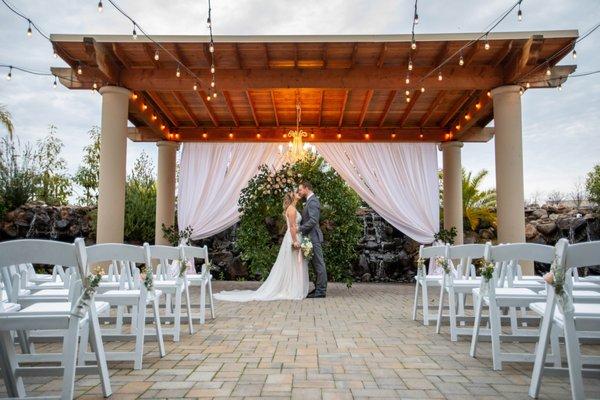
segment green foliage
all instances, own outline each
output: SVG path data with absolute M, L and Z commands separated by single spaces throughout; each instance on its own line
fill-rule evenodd
M 34 162 L 37 168 L 37 172 L 35 181 L 36 185 L 36 199 L 45 203 L 53 206 L 65 204 L 71 192 L 71 181 L 67 173 L 66 161 L 60 154 L 64 145 L 62 141 L 56 135 L 56 126 L 50 125 L 49 130 L 49 134 L 44 138 L 37 141 L 37 147 L 34 156 Z
M 467 224 L 464 226 L 474 231 L 481 226 L 494 226 L 496 223 L 496 214 L 495 210 L 496 204 L 496 194 L 495 189 L 482 190 L 480 186 L 485 177 L 489 174 L 485 169 L 478 172 L 474 175 L 462 168 L 462 186 L 463 208 L 463 215 Z
M 15 143 L 7 137 L 0 139 L 0 219 L 7 212 L 15 209 L 33 199 L 35 192 L 35 182 L 36 172 L 34 168 L 34 160 L 32 148 L 29 144 L 21 146 L 20 142 Z
M 100 148 L 100 134 L 98 126 L 94 126 L 88 133 L 91 143 L 83 148 L 83 153 L 82 162 L 73 177 L 74 182 L 83 189 L 83 194 L 78 197 L 78 203 L 82 205 L 96 205 L 98 198 L 99 172 Z
M 5 105 L 0 104 L 0 126 L 2 126 L 7 130 L 9 135 L 9 139 L 12 140 L 14 131 L 14 126 L 12 122 L 12 118 L 11 113 L 7 110 Z
M 154 242 L 155 230 L 156 188 L 155 179 L 153 173 L 153 164 L 148 155 L 143 151 L 136 160 L 132 171 L 127 179 L 125 197 L 125 241 L 132 243 Z
M 587 175 L 586 184 L 586 189 L 588 193 L 589 200 L 599 205 L 600 205 L 600 164 L 596 164 L 593 168 Z
M 452 227 L 452 228 L 448 230 L 443 228 L 441 228 L 438 232 L 434 234 L 434 238 L 436 241 L 440 241 L 443 243 L 445 243 L 453 245 L 455 241 L 455 239 L 457 235 L 457 231 L 456 227 Z
M 296 190 L 298 184 L 305 180 L 311 182 L 321 202 L 321 225 L 325 241 L 323 249 L 329 279 L 335 281 L 345 281 L 351 283 L 350 265 L 356 256 L 355 247 L 361 235 L 361 226 L 355 213 L 362 202 L 353 190 L 349 188 L 340 176 L 323 161 L 322 157 L 309 156 L 294 164 L 286 164 L 276 172 L 263 165 L 259 172 L 242 191 L 239 201 L 239 207 L 242 214 L 237 233 L 237 246 L 241 253 L 242 258 L 248 265 L 250 274 L 262 279 L 267 277 L 278 253 L 282 235 L 286 229 L 282 205 L 285 192 Z
M 190 225 L 180 232 L 176 224 L 167 227 L 164 223 L 160 225 L 161 227 L 163 235 L 172 246 L 177 246 L 181 243 L 189 243 L 190 238 L 193 233 L 193 229 Z

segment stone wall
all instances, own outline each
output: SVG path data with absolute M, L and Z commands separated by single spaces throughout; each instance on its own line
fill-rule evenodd
M 358 257 L 351 268 L 354 278 L 359 281 L 392 282 L 411 282 L 415 272 L 415 264 L 418 253 L 419 244 L 394 228 L 369 208 L 361 208 L 358 213 L 363 226 L 364 234 L 357 246 Z M 95 208 L 71 206 L 52 207 L 41 204 L 28 204 L 8 213 L 0 225 L 0 240 L 8 240 L 20 238 L 42 238 L 71 242 L 77 237 L 85 237 L 88 243 L 94 242 L 91 214 Z M 564 236 L 574 243 L 600 239 L 600 210 L 587 207 L 576 209 L 565 206 L 538 206 L 525 208 L 526 230 L 526 238 L 528 242 L 553 245 Z M 248 279 L 248 271 L 235 247 L 236 233 L 236 225 L 210 238 L 200 241 L 194 244 L 208 246 L 212 261 L 218 268 L 215 274 L 218 279 Z M 495 228 L 487 228 L 474 232 L 466 232 L 465 243 L 483 243 L 489 240 L 495 241 Z M 538 272 L 544 271 L 548 266 L 535 266 Z

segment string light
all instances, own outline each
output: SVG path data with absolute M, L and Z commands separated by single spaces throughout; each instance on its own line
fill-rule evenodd
M 558 88 L 559 91 L 562 91 L 562 85 L 563 84 L 559 83 Z
M 517 17 L 519 22 L 521 22 L 523 18 L 523 16 L 521 8 L 521 1 L 519 1 L 518 6 L 518 10 Z
M 216 90 L 213 94 L 213 98 L 217 98 L 217 93 Z
M 213 75 L 215 72 L 215 68 L 214 64 L 212 64 L 210 70 L 210 71 Z
M 413 36 L 411 44 L 411 49 L 414 50 L 417 48 L 416 42 L 414 38 Z
M 102 1 L 99 1 L 98 4 L 98 11 L 100 14 L 103 10 L 103 6 Z
M 550 76 L 551 74 L 551 70 L 549 66 L 548 66 L 546 70 L 546 76 Z
M 530 86 L 530 82 L 527 82 L 526 85 L 527 88 L 530 88 L 531 84 Z
M 135 21 L 133 24 L 133 28 L 132 35 L 134 40 L 137 40 L 137 36 L 136 27 Z
M 491 49 L 490 48 L 490 44 L 489 43 L 487 34 L 486 33 L 485 40 L 484 49 L 487 50 Z
M 214 44 L 211 40 L 209 47 L 209 51 L 210 53 L 214 53 Z
M 405 80 L 406 85 L 407 84 L 411 83 L 410 82 L 410 77 L 408 73 Z
M 419 22 L 419 18 L 418 14 L 415 14 L 414 17 L 414 23 L 416 26 Z
M 93 88 L 95 91 L 98 87 L 97 83 L 95 81 L 93 84 Z
M 425 92 L 425 88 L 423 85 L 420 90 L 421 90 L 422 94 L 423 93 Z
M 574 49 L 572 53 L 572 58 L 575 59 L 577 58 L 577 53 L 575 49 Z
M 177 66 L 176 75 L 177 78 L 180 78 L 181 74 L 179 66 Z
M 198 88 L 196 81 L 193 86 L 193 90 L 196 91 Z
M 56 51 L 53 51 L 53 55 L 56 60 L 58 57 L 58 53 L 57 55 Z
M 57 87 L 57 78 L 58 77 L 54 76 L 53 89 L 56 89 Z
M 464 66 L 464 59 L 462 54 L 460 55 L 459 64 L 460 66 Z
M 216 84 L 215 83 L 214 78 L 211 82 L 211 87 L 214 88 Z
M 409 56 L 408 69 L 410 71 L 414 70 L 413 69 L 413 65 L 412 60 Z
M 82 75 L 83 72 L 82 69 L 81 63 L 78 63 L 77 69 L 77 73 L 78 75 Z
M 206 98 L 207 101 L 211 101 L 211 97 L 209 93 Z
M 522 95 L 524 94 L 524 91 L 522 87 L 519 89 L 519 94 Z
M 442 81 L 443 79 L 442 72 L 443 71 L 439 70 L 438 75 L 438 81 Z
M 406 96 L 409 96 L 410 95 L 410 91 L 408 90 L 406 90 L 405 93 Z
M 6 77 L 6 80 L 10 81 L 12 78 L 12 67 L 13 66 L 9 67 L 9 71 Z
M 406 100 L 407 103 L 409 103 L 411 99 L 410 97 L 407 97 Z
M 31 21 L 29 20 L 28 19 L 28 23 L 27 36 L 30 37 L 31 37 L 33 32 L 32 31 Z
M 160 57 L 159 55 L 159 51 L 157 50 L 156 49 L 154 56 L 154 60 L 157 61 L 158 61 Z

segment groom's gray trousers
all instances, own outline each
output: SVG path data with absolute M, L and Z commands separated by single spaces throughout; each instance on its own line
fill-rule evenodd
M 320 241 L 313 241 L 313 256 L 312 261 L 316 272 L 315 293 L 317 295 L 325 295 L 327 288 L 327 274 L 323 255 L 322 244 Z

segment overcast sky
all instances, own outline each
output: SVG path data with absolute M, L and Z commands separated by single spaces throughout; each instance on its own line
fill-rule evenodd
M 523 116 L 525 192 L 527 197 L 536 192 L 571 191 L 576 180 L 584 178 L 586 174 L 600 159 L 600 75 L 569 80 L 562 91 L 552 89 L 528 91 L 522 98 Z M 390 34 L 410 32 L 413 2 L 405 0 L 212 0 L 214 34 Z M 65 142 L 64 155 L 72 173 L 80 162 L 82 148 L 89 141 L 86 133 L 92 126 L 100 124 L 100 95 L 96 93 L 71 91 L 60 86 L 53 90 L 51 78 L 36 77 L 13 71 L 12 81 L 0 80 L 0 103 L 6 105 L 13 116 L 17 136 L 23 141 L 33 141 L 45 135 L 50 124 L 57 125 L 59 137 Z M 97 13 L 97 0 L 73 1 L 7 0 L 41 27 L 46 33 L 131 34 L 131 24 L 105 1 L 103 14 Z M 522 6 L 524 20 L 519 23 L 514 12 L 495 31 L 579 29 L 580 35 L 600 20 L 600 0 L 524 0 Z M 462 1 L 422 0 L 419 4 L 420 23 L 416 33 L 480 32 L 512 4 L 513 0 Z M 207 1 L 116 0 L 149 34 L 206 34 Z M 53 59 L 51 45 L 37 34 L 30 38 L 26 37 L 27 23 L 10 12 L 0 2 L 0 64 L 11 64 L 48 72 L 49 66 L 64 66 L 62 60 Z M 463 165 L 470 170 L 486 169 L 491 172 L 485 186 L 495 186 L 493 141 L 485 144 L 467 144 L 463 149 Z M 600 69 L 600 29 L 577 46 L 577 73 Z M 156 145 L 128 142 L 128 170 L 142 149 L 156 159 Z M 563 63 L 574 63 L 569 56 Z

